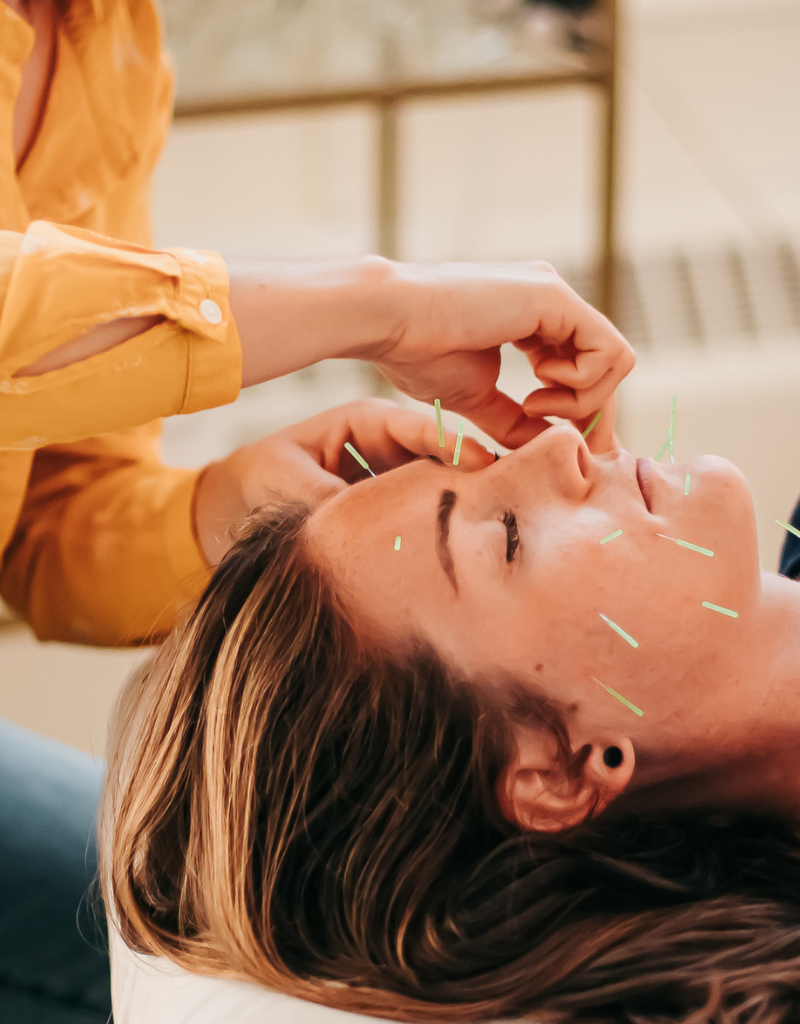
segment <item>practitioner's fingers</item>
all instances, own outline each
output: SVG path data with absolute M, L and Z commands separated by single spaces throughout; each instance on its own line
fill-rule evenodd
M 547 386 L 539 388 L 529 394 L 522 403 L 526 414 L 531 417 L 556 416 L 576 421 L 591 415 L 602 407 L 615 390 L 618 382 L 610 369 L 599 381 L 583 390 L 577 390 L 562 386 Z
M 476 397 L 474 401 L 461 398 L 460 402 L 452 407 L 466 416 L 487 434 L 509 449 L 516 449 L 536 437 L 549 427 L 549 423 L 539 415 L 530 415 L 524 407 L 494 386 L 487 392 Z
M 312 418 L 286 430 L 294 441 L 316 455 L 323 468 L 349 482 L 362 479 L 370 471 L 376 474 L 403 465 L 422 455 L 435 455 L 447 464 L 452 463 L 457 443 L 457 433 L 451 430 L 443 430 L 444 445 L 440 445 L 437 421 L 433 415 L 402 408 L 390 400 L 373 398 L 346 404 Z M 466 432 L 466 423 L 460 446 L 458 466 L 466 470 L 476 470 L 492 463 L 493 455 Z M 368 471 L 346 445 L 350 445 L 368 466 Z
M 589 432 L 585 439 L 589 450 L 596 455 L 612 451 L 619 447 L 614 428 L 615 406 L 615 394 L 612 393 L 601 408 L 591 415 L 580 420 L 575 423 L 576 427 L 583 433 L 589 428 Z M 599 412 L 601 416 L 594 422 Z
M 374 461 L 373 472 L 381 472 L 404 464 L 419 456 L 434 456 L 451 465 L 458 446 L 458 466 L 466 471 L 476 470 L 491 464 L 493 457 L 478 441 L 468 435 L 466 422 L 458 445 L 458 432 L 443 427 L 441 439 L 436 418 L 432 415 L 402 408 L 386 400 L 371 400 L 366 403 L 358 403 L 348 419 L 354 444 L 361 446 L 363 454 Z

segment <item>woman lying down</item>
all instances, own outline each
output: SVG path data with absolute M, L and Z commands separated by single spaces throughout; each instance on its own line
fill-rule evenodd
M 300 998 L 315 1004 L 302 1020 L 342 1019 L 335 1009 L 407 1022 L 497 1020 L 762 1024 L 800 1020 L 800 686 L 800 588 L 788 578 L 760 570 L 751 492 L 734 465 L 710 455 L 673 465 L 635 458 L 613 442 L 593 447 L 571 423 L 551 426 L 527 445 L 498 460 L 467 438 L 455 467 L 451 433 L 439 449 L 435 421 L 378 402 L 332 411 L 275 437 L 307 459 L 316 439 L 320 463 L 350 459 L 342 444 L 349 438 L 378 474 L 342 488 L 322 500 L 272 499 L 255 511 L 221 562 L 197 607 L 126 691 L 112 751 L 104 823 L 104 887 L 115 928 L 115 1013 L 118 1024 L 130 1024 L 147 990 L 175 999 L 192 1022 L 296 1020 Z M 190 1007 L 184 981 L 204 975 Z M 162 1005 L 139 1019 L 173 1022 Z

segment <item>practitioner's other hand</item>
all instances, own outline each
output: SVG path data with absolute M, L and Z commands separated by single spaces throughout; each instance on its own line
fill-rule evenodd
M 633 349 L 607 318 L 582 299 L 543 261 L 489 264 L 395 265 L 407 294 L 397 332 L 373 359 L 389 379 L 403 392 L 431 404 L 438 397 L 444 407 L 462 414 L 507 448 L 517 448 L 547 428 L 546 415 L 569 419 L 583 430 L 600 408 L 605 415 L 588 439 L 593 450 L 608 450 L 613 444 L 613 393 L 636 362 Z M 497 389 L 501 346 L 508 342 L 525 352 L 537 378 L 544 383 L 520 404 Z
M 368 474 L 344 446 L 348 441 L 377 474 L 409 462 L 420 455 L 435 455 L 451 464 L 457 436 L 451 431 L 444 431 L 445 449 L 439 448 L 437 421 L 431 416 L 403 409 L 386 399 L 369 399 L 352 402 L 326 411 L 235 450 L 231 455 L 207 467 L 199 478 L 195 494 L 195 528 L 198 541 L 210 564 L 217 564 L 230 545 L 231 529 L 241 518 L 276 494 L 299 498 L 314 503 L 334 495 L 353 482 L 368 478 Z M 463 436 L 459 466 L 467 471 L 481 469 L 493 461 L 493 456 L 473 438 Z

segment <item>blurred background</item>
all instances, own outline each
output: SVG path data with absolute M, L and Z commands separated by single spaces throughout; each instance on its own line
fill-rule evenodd
M 637 350 L 637 367 L 622 386 L 618 400 L 620 440 L 633 453 L 655 455 L 666 438 L 670 394 L 676 394 L 675 459 L 712 451 L 741 466 L 753 486 L 763 567 L 775 570 L 783 533 L 773 519 L 789 518 L 800 484 L 800 0 L 634 0 L 549 3 L 520 0 L 165 0 L 163 20 L 178 74 L 176 121 L 155 178 L 153 205 L 156 243 L 288 258 L 382 251 L 404 260 L 543 258 L 610 315 Z M 103 756 L 108 711 L 129 671 L 146 653 L 38 644 L 22 625 L 0 621 L 0 715 Z M 168 421 L 164 433 L 165 458 L 172 464 L 196 466 L 289 422 L 351 398 L 392 391 L 368 366 L 337 361 L 246 391 L 230 406 Z M 503 361 L 502 386 L 521 399 L 532 387 L 528 366 L 510 351 Z

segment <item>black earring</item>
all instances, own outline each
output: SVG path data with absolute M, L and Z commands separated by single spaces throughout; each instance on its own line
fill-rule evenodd
M 605 764 L 610 768 L 617 768 L 623 762 L 623 754 L 620 748 L 616 746 L 611 746 L 604 751 L 603 758 Z

